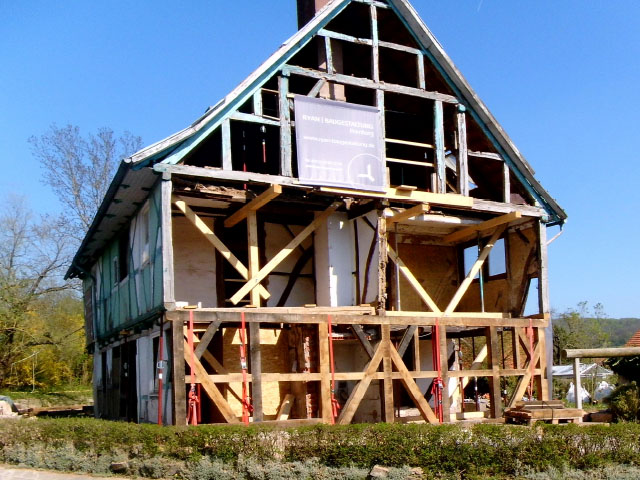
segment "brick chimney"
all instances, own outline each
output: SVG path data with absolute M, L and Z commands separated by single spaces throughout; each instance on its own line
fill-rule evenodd
M 306 25 L 315 15 L 318 11 L 326 5 L 331 0 L 297 0 L 298 22 L 298 28 L 300 29 Z

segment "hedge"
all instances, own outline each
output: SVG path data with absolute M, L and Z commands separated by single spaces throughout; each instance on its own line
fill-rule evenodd
M 322 425 L 287 429 L 258 426 L 245 427 L 228 426 L 164 427 L 88 419 L 0 420 L 0 462 L 35 464 L 36 460 L 20 460 L 29 452 L 39 451 L 41 457 L 62 452 L 75 458 L 83 456 L 94 460 L 116 458 L 140 463 L 151 459 L 169 465 L 171 461 L 182 462 L 219 461 L 226 464 L 252 459 L 258 462 L 303 463 L 313 459 L 321 466 L 341 468 L 368 468 L 377 464 L 393 467 L 421 467 L 425 472 L 447 474 L 464 472 L 470 476 L 515 475 L 524 470 L 541 471 L 551 468 L 584 470 L 611 465 L 640 465 L 640 424 L 595 425 L 591 426 L 538 424 L 534 427 L 480 424 L 474 426 L 377 424 L 338 426 Z

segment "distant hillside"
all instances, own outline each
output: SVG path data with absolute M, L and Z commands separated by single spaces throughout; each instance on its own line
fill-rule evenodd
M 593 322 L 599 326 L 604 333 L 608 334 L 609 338 L 609 346 L 614 347 L 618 347 L 622 346 L 630 339 L 632 335 L 640 329 L 640 318 L 620 318 L 622 319 L 604 318 L 597 319 L 591 318 L 584 318 L 585 324 Z M 554 324 L 557 324 L 561 326 L 566 326 L 566 321 L 561 318 L 553 319 Z

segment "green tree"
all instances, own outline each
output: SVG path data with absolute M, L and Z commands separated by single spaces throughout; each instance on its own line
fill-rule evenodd
M 554 364 L 561 364 L 565 359 L 561 356 L 564 349 L 589 348 L 599 348 L 609 346 L 610 342 L 609 334 L 602 327 L 601 320 L 605 318 L 604 307 L 599 303 L 594 306 L 593 310 L 589 310 L 588 302 L 584 301 L 579 303 L 576 309 L 569 309 L 553 320 L 553 330 Z

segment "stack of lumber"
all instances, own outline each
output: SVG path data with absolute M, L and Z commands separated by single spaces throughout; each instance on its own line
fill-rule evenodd
M 562 422 L 577 423 L 581 423 L 585 413 L 582 409 L 574 408 L 564 408 L 564 403 L 560 400 L 551 400 L 549 401 L 540 401 L 516 402 L 515 408 L 507 409 L 504 414 L 507 423 L 525 423 L 530 425 L 538 421 L 543 421 L 555 424 Z

